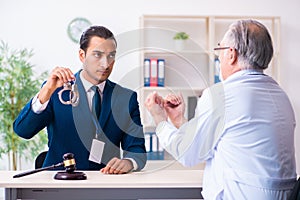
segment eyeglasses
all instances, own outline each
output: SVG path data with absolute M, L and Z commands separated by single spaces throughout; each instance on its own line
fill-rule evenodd
M 219 47 L 214 48 L 213 50 L 215 51 L 222 50 L 229 49 L 232 48 L 228 46 L 222 47 L 220 47 L 220 44 L 219 42 L 218 45 Z M 219 56 L 219 53 L 215 52 L 215 55 L 218 56 Z
M 219 50 L 229 49 L 231 47 L 220 47 L 220 43 L 218 43 L 218 45 L 219 47 L 214 48 L 215 52 L 217 50 Z
M 214 51 L 219 50 L 229 49 L 231 47 L 217 47 L 213 49 L 216 50 Z

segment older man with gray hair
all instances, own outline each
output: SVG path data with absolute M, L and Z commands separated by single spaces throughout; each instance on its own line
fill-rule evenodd
M 296 181 L 296 175 L 294 141 L 295 118 L 292 106 L 287 95 L 271 77 L 262 72 L 268 67 L 273 55 L 273 49 L 271 37 L 265 26 L 256 20 L 241 20 L 232 24 L 219 45 L 215 50 L 219 52 L 220 66 L 220 78 L 222 82 L 204 90 L 203 94 L 198 100 L 194 118 L 188 121 L 184 117 L 185 104 L 181 95 L 171 94 L 164 98 L 155 92 L 149 95 L 144 103 L 152 115 L 157 125 L 156 132 L 163 147 L 184 165 L 191 166 L 205 161 L 206 165 L 204 173 L 202 194 L 205 199 L 218 200 L 222 199 L 239 200 L 247 199 L 264 200 L 283 200 L 288 198 Z

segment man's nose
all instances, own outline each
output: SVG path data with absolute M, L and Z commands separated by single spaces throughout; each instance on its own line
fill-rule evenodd
M 110 64 L 108 59 L 107 56 L 102 56 L 100 60 L 101 67 L 104 67 L 106 70 L 108 68 Z

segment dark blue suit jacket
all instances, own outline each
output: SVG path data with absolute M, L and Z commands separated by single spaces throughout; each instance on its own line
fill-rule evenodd
M 88 105 L 86 94 L 79 76 L 80 72 L 76 74 L 76 83 L 80 94 L 79 105 L 76 107 L 62 104 L 59 99 L 57 93 L 63 88 L 58 88 L 51 97 L 48 106 L 42 113 L 38 114 L 34 113 L 31 108 L 31 100 L 23 109 L 13 124 L 14 130 L 19 136 L 27 139 L 31 138 L 41 130 L 47 126 L 48 138 L 48 152 L 45 160 L 43 166 L 48 166 L 62 162 L 62 155 L 69 152 L 74 154 L 77 169 L 84 170 L 98 170 L 104 167 L 111 158 L 116 157 L 120 158 L 120 145 L 123 151 L 123 158 L 131 158 L 135 160 L 138 165 L 138 170 L 142 169 L 146 162 L 146 155 L 144 135 L 141 123 L 139 107 L 136 92 L 122 87 L 108 80 L 107 79 L 103 94 L 102 106 L 99 121 L 101 127 L 98 135 L 98 139 L 105 142 L 105 146 L 102 158 L 102 163 L 98 164 L 88 160 L 92 139 L 94 139 L 96 134 L 96 126 L 92 119 L 92 115 Z M 63 92 L 63 98 L 67 99 L 70 92 Z

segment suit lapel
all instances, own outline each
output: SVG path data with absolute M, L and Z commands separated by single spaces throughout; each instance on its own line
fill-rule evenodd
M 79 102 L 78 106 L 74 107 L 72 105 L 72 110 L 74 122 L 76 128 L 78 133 L 78 135 L 83 143 L 87 149 L 88 151 L 90 148 L 92 138 L 95 138 L 96 131 L 96 127 L 94 123 L 93 122 L 92 116 L 89 108 L 87 99 L 86 92 L 80 78 L 80 73 L 79 71 L 76 75 L 76 83 L 78 88 L 79 96 Z

